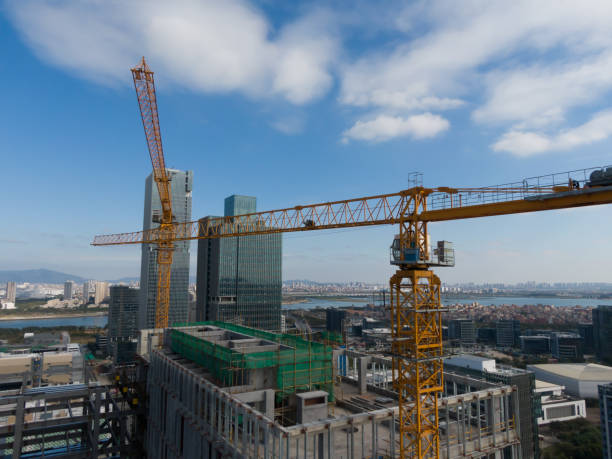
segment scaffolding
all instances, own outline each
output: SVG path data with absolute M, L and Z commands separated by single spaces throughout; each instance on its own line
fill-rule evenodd
M 280 402 L 296 392 L 322 390 L 328 392 L 330 401 L 334 400 L 333 385 L 332 346 L 321 343 L 305 340 L 300 337 L 287 334 L 278 334 L 227 323 L 215 321 L 182 324 L 189 328 L 170 328 L 169 340 L 172 351 L 196 363 L 207 370 L 215 381 L 223 387 L 248 385 L 248 374 L 249 370 L 270 369 L 276 373 L 276 399 Z M 189 330 L 204 331 L 208 325 L 277 344 L 274 350 L 247 352 L 222 345 L 190 333 Z
M 52 386 L 5 392 L 0 397 L 0 457 L 16 459 L 22 457 L 64 457 L 79 458 L 142 457 L 141 453 L 133 448 L 130 422 L 131 410 L 115 397 L 112 390 L 107 386 L 91 383 Z

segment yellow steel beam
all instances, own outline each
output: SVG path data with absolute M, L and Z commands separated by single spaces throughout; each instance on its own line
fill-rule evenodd
M 550 194 L 524 198 L 526 199 L 470 206 L 425 211 L 420 214 L 419 219 L 428 222 L 435 222 L 464 219 L 534 212 L 606 204 L 612 203 L 612 187 L 600 187 Z
M 410 197 L 414 190 L 405 190 L 397 193 L 269 211 L 233 217 L 210 218 L 192 222 L 172 224 L 172 238 L 168 239 L 168 230 L 163 231 L 158 228 L 146 231 L 96 236 L 92 244 L 96 246 L 152 243 L 249 235 L 305 231 L 393 224 L 400 224 L 401 214 L 411 210 L 406 208 L 413 204 Z M 427 194 L 427 206 L 417 215 L 420 222 L 435 222 L 568 208 L 612 203 L 612 187 L 599 187 L 556 193 L 551 188 L 518 190 L 514 188 L 462 189 L 422 189 Z M 498 202 L 472 204 L 460 198 L 469 194 L 482 194 L 484 202 L 488 198 L 496 198 Z M 449 194 L 440 190 L 451 190 Z
M 155 328 L 167 328 L 170 297 L 171 268 L 174 248 L 174 235 L 171 190 L 171 182 L 166 170 L 161 137 L 153 72 L 149 68 L 143 57 L 139 66 L 131 69 L 145 134 L 152 164 L 153 174 L 157 187 L 162 209 L 162 216 L 160 228 L 156 228 L 157 258 L 158 269 L 157 274 L 157 286 L 155 322 Z

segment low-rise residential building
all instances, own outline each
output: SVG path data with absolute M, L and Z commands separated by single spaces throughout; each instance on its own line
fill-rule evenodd
M 551 334 L 551 352 L 554 357 L 560 360 L 571 361 L 581 360 L 583 357 L 583 340 L 581 336 L 575 333 L 556 332 Z
M 575 399 L 564 394 L 564 386 L 559 385 L 542 381 L 536 379 L 536 384 L 535 393 L 540 396 L 540 402 L 542 410 L 542 416 L 537 419 L 538 425 L 546 424 L 556 421 L 565 421 L 582 417 L 586 417 L 586 405 L 584 399 Z
M 544 335 L 534 335 L 532 336 L 520 336 L 520 340 L 521 352 L 525 354 L 550 354 L 550 336 Z
M 458 341 L 461 346 L 474 346 L 476 342 L 476 329 L 474 321 L 471 319 L 454 319 L 449 322 L 449 339 Z
M 500 320 L 496 322 L 496 345 L 499 347 L 513 347 L 517 342 L 520 335 L 520 323 L 516 320 Z

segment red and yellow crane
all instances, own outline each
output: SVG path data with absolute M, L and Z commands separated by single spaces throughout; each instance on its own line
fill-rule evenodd
M 442 340 L 440 278 L 431 270 L 431 266 L 454 266 L 454 254 L 443 241 L 436 249 L 430 250 L 428 223 L 606 204 L 612 203 L 612 168 L 593 168 L 582 170 L 531 178 L 515 183 L 491 187 L 474 188 L 426 187 L 418 186 L 395 193 L 308 205 L 242 215 L 207 219 L 182 223 L 172 222 L 170 204 L 164 212 L 160 226 L 146 231 L 98 236 L 94 238 L 93 245 L 156 244 L 162 250 L 170 250 L 177 241 L 380 225 L 399 225 L 399 232 L 391 247 L 391 262 L 399 267 L 390 280 L 391 304 L 391 319 L 394 383 L 399 399 L 399 458 L 439 458 L 438 401 L 443 389 Z M 142 97 L 137 85 L 141 107 L 147 140 L 154 139 L 157 143 L 149 144 L 152 160 L 156 171 L 156 157 L 161 157 L 163 167 L 152 75 L 143 60 L 140 68 L 147 85 Z M 167 325 L 168 283 L 158 282 L 158 303 L 164 318 Z M 169 183 L 166 176 L 161 174 L 157 185 L 166 184 L 169 198 Z
M 154 215 L 154 222 L 160 225 L 154 230 L 164 235 L 156 241 L 157 263 L 157 278 L 155 328 L 164 328 L 168 326 L 168 315 L 169 311 L 171 271 L 174 249 L 174 233 L 170 178 L 167 172 L 163 153 L 153 73 L 149 68 L 143 57 L 139 65 L 131 70 L 139 104 L 144 129 L 153 170 L 153 175 L 157 188 L 161 204 L 161 215 Z

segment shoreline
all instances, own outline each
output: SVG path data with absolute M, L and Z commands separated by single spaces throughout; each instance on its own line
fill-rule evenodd
M 94 312 L 90 313 L 77 313 L 55 314 L 41 314 L 23 315 L 23 314 L 11 316 L 0 316 L 0 321 L 32 320 L 39 319 L 37 320 L 57 319 L 68 318 L 91 317 L 105 316 L 109 315 L 105 312 Z
M 295 300 L 287 300 L 289 301 L 284 300 L 282 301 L 281 306 L 288 305 L 300 304 L 304 303 L 308 303 L 310 301 L 307 299 L 299 299 Z

